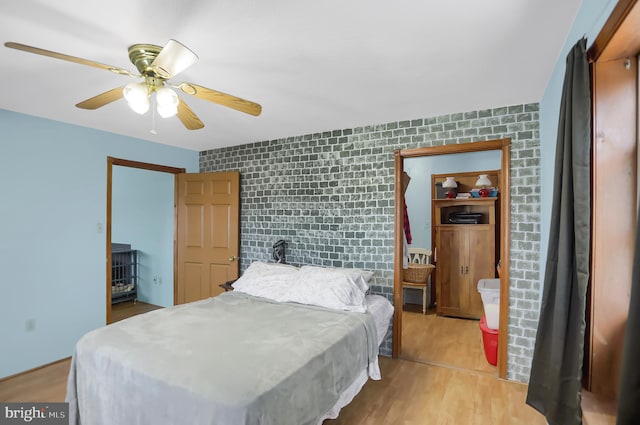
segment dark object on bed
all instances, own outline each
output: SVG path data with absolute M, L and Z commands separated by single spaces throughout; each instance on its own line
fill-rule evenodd
M 273 258 L 276 262 L 277 263 L 286 264 L 286 255 L 285 251 L 287 246 L 287 244 L 285 240 L 278 240 L 273 246 Z
M 217 285 L 226 291 L 224 292 L 233 291 L 233 289 L 234 289 L 232 285 L 237 279 L 232 279 L 234 280 L 231 280 L 219 285 Z

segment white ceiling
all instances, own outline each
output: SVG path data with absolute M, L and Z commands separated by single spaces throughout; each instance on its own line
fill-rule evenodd
M 157 135 L 151 135 L 152 114 L 136 115 L 122 99 L 94 111 L 78 109 L 76 103 L 131 81 L 129 77 L 74 63 L 0 47 L 1 108 L 180 147 L 201 150 L 338 129 L 540 101 L 552 71 L 582 0 L 153 0 L 43 0 L 1 1 L 0 6 L 0 42 L 14 41 L 136 71 L 128 59 L 127 46 L 138 43 L 163 45 L 173 37 L 196 52 L 201 60 L 172 80 L 188 81 L 260 103 L 264 111 L 258 118 L 183 94 L 183 98 L 205 124 L 204 130 L 186 131 L 177 118 L 156 119 Z

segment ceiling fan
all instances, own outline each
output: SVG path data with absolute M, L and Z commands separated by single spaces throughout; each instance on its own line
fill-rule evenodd
M 198 60 L 197 55 L 176 40 L 170 40 L 164 47 L 148 44 L 136 44 L 129 47 L 128 51 L 130 60 L 140 74 L 134 74 L 124 69 L 85 59 L 13 42 L 3 43 L 6 47 L 107 70 L 122 75 L 145 79 L 141 82 L 132 83 L 118 87 L 78 103 L 76 107 L 84 109 L 96 109 L 124 97 L 135 112 L 143 114 L 148 111 L 152 94 L 155 93 L 158 114 L 164 118 L 176 115 L 187 129 L 194 130 L 205 127 L 202 122 L 173 89 L 178 89 L 187 94 L 255 116 L 260 115 L 262 108 L 259 104 L 218 91 L 188 82 L 182 82 L 174 85 L 168 81 L 190 66 Z

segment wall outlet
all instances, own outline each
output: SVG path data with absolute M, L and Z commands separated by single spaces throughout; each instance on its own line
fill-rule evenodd
M 96 225 L 96 230 L 98 234 L 102 234 L 104 231 L 104 227 L 103 223 L 99 222 Z
M 161 283 L 161 277 L 158 275 L 154 275 L 152 279 L 154 284 L 156 285 L 160 285 Z
M 25 331 L 29 332 L 35 330 L 36 322 L 37 321 L 33 318 L 29 319 L 28 318 L 25 322 Z

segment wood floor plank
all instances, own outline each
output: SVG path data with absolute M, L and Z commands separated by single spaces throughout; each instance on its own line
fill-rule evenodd
M 444 425 L 474 424 L 479 425 L 542 425 L 546 423 L 543 417 L 523 402 L 527 387 L 518 383 L 503 381 L 489 374 L 454 368 L 446 368 L 403 360 L 380 358 L 383 381 L 369 381 L 352 403 L 343 409 L 338 419 L 325 421 L 325 425 L 383 424 L 392 423 L 411 425 L 415 424 Z
M 435 308 L 428 309 L 426 315 L 413 305 L 407 304 L 402 314 L 402 347 L 400 357 L 406 359 L 433 364 L 450 366 L 490 373 L 497 376 L 497 368 L 487 362 L 482 341 L 482 333 L 479 327 L 479 321 L 475 320 L 445 317 L 435 315 Z
M 163 307 L 139 301 L 134 302 L 133 300 L 130 301 L 128 301 L 112 305 L 112 323 L 122 320 L 126 318 L 141 314 L 158 309 Z
M 0 401 L 7 402 L 63 402 L 66 394 L 66 385 L 70 364 L 70 358 L 62 361 L 54 363 L 48 366 L 4 380 L 0 382 Z

